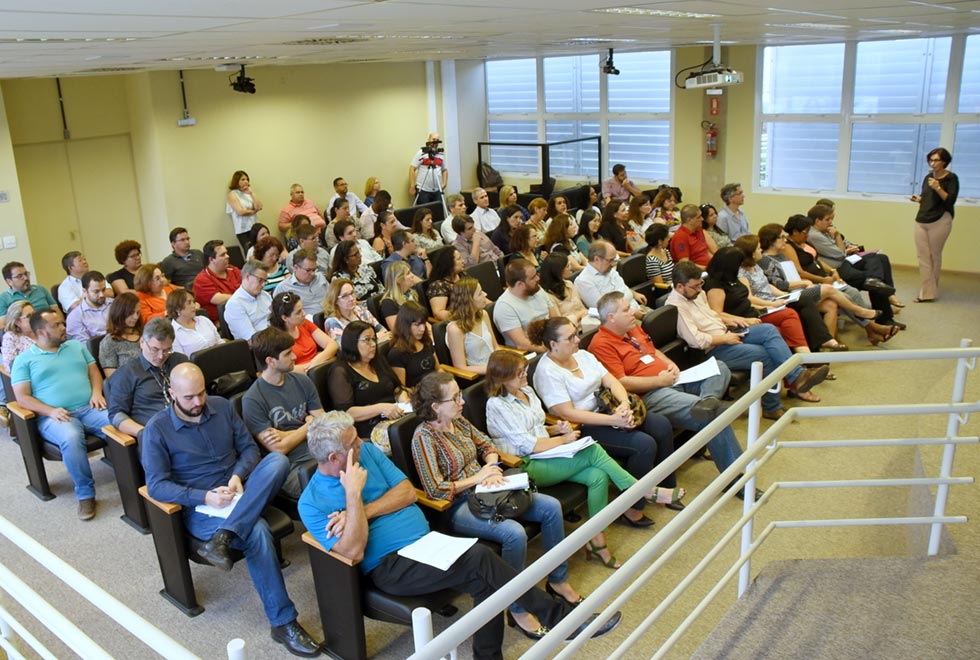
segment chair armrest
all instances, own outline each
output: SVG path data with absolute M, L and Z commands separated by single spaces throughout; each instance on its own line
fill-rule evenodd
M 550 413 L 546 413 L 546 418 L 545 423 L 549 426 L 556 425 L 562 421 L 567 421 Z M 572 422 L 568 421 L 569 426 L 572 430 L 576 430 L 580 428 L 581 424 L 577 422 Z
M 7 405 L 8 410 L 25 421 L 36 417 L 35 413 L 26 409 L 16 402 L 8 402 Z
M 503 452 L 498 451 L 498 455 L 502 463 L 506 466 L 510 468 L 519 467 L 522 463 L 522 459 L 517 456 Z
M 665 283 L 661 282 L 652 282 L 653 286 L 657 289 L 670 290 L 671 286 Z
M 448 510 L 452 503 L 447 500 L 436 500 L 428 497 L 426 493 L 421 489 L 416 488 L 415 490 L 417 498 L 417 502 L 422 505 L 440 512 Z
M 440 364 L 438 369 L 455 377 L 458 377 L 468 381 L 473 381 L 479 379 L 480 375 L 474 372 L 457 368 L 451 365 L 444 364 Z
M 139 488 L 140 495 L 148 502 L 152 504 L 168 515 L 173 515 L 181 511 L 182 506 L 175 503 L 163 502 L 153 499 L 148 493 L 146 485 Z
M 328 556 L 348 566 L 353 567 L 361 562 L 353 560 L 333 551 L 325 550 L 322 545 L 313 537 L 311 533 L 307 531 L 302 536 L 303 542 L 316 549 Z
M 136 439 L 133 437 L 119 430 L 114 425 L 107 425 L 102 427 L 102 430 L 109 439 L 124 447 L 130 446 L 136 443 Z

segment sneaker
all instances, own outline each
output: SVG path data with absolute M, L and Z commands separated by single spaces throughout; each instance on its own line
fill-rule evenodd
M 79 519 L 85 521 L 93 519 L 95 517 L 96 509 L 96 503 L 94 498 L 89 498 L 87 499 L 83 499 L 78 501 L 77 515 Z

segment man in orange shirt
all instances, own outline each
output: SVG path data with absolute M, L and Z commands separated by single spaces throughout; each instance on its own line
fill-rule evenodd
M 688 259 L 703 268 L 707 265 L 715 248 L 713 242 L 709 245 L 709 240 L 702 228 L 702 216 L 698 207 L 692 204 L 684 206 L 681 210 L 681 225 L 675 232 L 670 242 L 670 250 L 671 256 L 675 263 L 683 259 Z
M 719 399 L 726 391 L 731 375 L 724 363 L 717 361 L 720 373 L 707 379 L 682 385 L 675 385 L 679 374 L 678 366 L 655 347 L 651 339 L 637 324 L 630 307 L 630 302 L 619 290 L 603 295 L 598 302 L 597 307 L 602 324 L 587 348 L 627 390 L 642 396 L 648 410 L 667 416 L 673 426 L 698 432 L 729 407 Z M 743 453 L 732 429 L 729 425 L 717 434 L 707 445 L 718 469 L 721 473 Z
M 284 233 L 290 228 L 293 218 L 297 215 L 304 215 L 308 217 L 315 228 L 322 229 L 326 224 L 322 215 L 312 201 L 306 199 L 304 189 L 301 184 L 295 183 L 290 188 L 290 201 L 284 206 L 279 215 L 278 224 L 280 231 Z

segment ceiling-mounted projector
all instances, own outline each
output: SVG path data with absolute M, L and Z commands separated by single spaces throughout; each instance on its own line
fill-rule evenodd
M 692 89 L 730 86 L 739 84 L 743 82 L 743 73 L 730 69 L 721 67 L 721 68 L 710 69 L 690 73 L 685 82 L 685 89 Z

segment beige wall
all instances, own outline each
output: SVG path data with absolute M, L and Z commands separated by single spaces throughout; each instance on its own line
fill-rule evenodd
M 9 201 L 0 204 L 0 236 L 14 236 L 17 247 L 4 250 L 0 239 L 0 263 L 6 263 L 10 261 L 18 261 L 24 263 L 29 270 L 35 271 L 20 189 L 20 184 L 15 162 L 13 146 L 10 139 L 10 134 L 2 89 L 0 89 L 0 190 L 7 193 Z M 37 282 L 35 277 L 32 282 Z
M 408 204 L 407 164 L 429 128 L 424 63 L 371 64 L 249 68 L 259 90 L 256 95 L 237 94 L 228 87 L 228 73 L 200 70 L 185 72 L 188 104 L 197 126 L 179 129 L 176 124 L 182 113 L 177 72 L 159 72 L 62 80 L 72 142 L 129 136 L 135 184 L 129 183 L 141 217 L 131 219 L 130 235 L 145 238 L 145 260 L 158 259 L 169 251 L 165 233 L 178 224 L 189 227 L 196 247 L 210 238 L 234 239 L 230 223 L 224 212 L 224 196 L 233 170 L 246 169 L 265 208 L 259 219 L 272 226 L 293 182 L 304 184 L 308 196 L 321 206 L 332 193 L 330 179 L 342 175 L 359 195 L 367 176 L 379 176 L 399 206 Z M 719 203 L 716 181 L 741 181 L 748 194 L 745 209 L 753 228 L 806 210 L 819 195 L 797 196 L 756 191 L 752 172 L 755 128 L 755 47 L 729 48 L 724 61 L 745 74 L 746 84 L 726 89 L 722 102 L 718 159 L 706 161 L 700 122 L 707 117 L 704 92 L 675 90 L 675 120 L 673 130 L 673 183 L 684 189 L 685 201 Z M 65 147 L 53 79 L 3 81 L 0 90 L 7 111 L 0 119 L 0 157 L 23 148 L 56 150 Z M 915 207 L 909 203 L 838 197 L 838 223 L 849 236 L 887 251 L 896 263 L 915 264 L 911 234 Z M 8 156 L 0 159 L 0 190 L 10 189 L 12 202 L 0 206 L 0 219 L 18 239 L 17 255 L 26 263 L 26 227 L 38 223 L 54 236 L 76 227 L 79 220 L 65 201 L 65 213 L 43 213 L 64 190 L 45 190 L 19 208 L 20 182 Z M 481 61 L 458 61 L 455 66 L 462 188 L 475 186 L 476 142 L 485 136 L 485 94 Z M 978 236 L 979 206 L 960 205 L 946 256 L 946 268 L 980 273 L 972 248 Z M 677 50 L 674 69 L 702 62 L 707 51 L 702 47 Z M 128 227 L 115 221 L 100 241 L 113 240 Z M 436 75 L 437 114 L 442 115 L 441 94 Z M 93 263 L 106 271 L 115 264 Z

